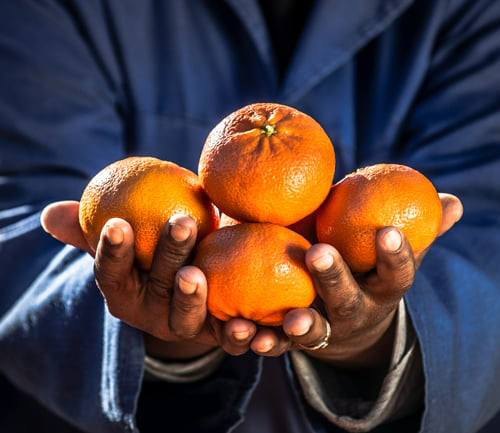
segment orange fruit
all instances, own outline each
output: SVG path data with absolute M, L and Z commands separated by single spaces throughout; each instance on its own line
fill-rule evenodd
M 312 303 L 315 297 L 314 285 L 306 267 L 304 259 L 310 243 L 300 235 L 284 227 L 263 223 L 241 223 L 214 231 L 201 241 L 197 248 L 194 264 L 205 273 L 208 283 L 208 310 L 216 317 L 225 321 L 233 317 L 242 317 L 264 325 L 280 325 L 287 311 L 294 308 L 307 307 Z
M 360 169 L 350 174 L 333 186 L 327 199 L 317 213 L 316 229 L 319 241 L 331 244 L 338 250 L 351 269 L 356 272 L 364 272 L 376 267 L 376 231 L 386 226 L 398 227 L 407 238 L 415 254 L 419 253 L 429 246 L 437 235 L 442 219 L 442 207 L 437 191 L 429 180 L 422 174 L 407 166 L 392 164 L 379 164 Z
M 300 220 L 293 224 L 287 227 L 288 228 L 301 235 L 305 238 L 312 243 L 317 243 L 316 228 L 316 214 L 314 211 L 313 213 Z M 220 216 L 220 221 L 219 228 L 240 224 L 241 222 L 234 219 L 223 213 Z
M 79 210 L 79 219 L 84 235 L 91 246 L 96 248 L 102 228 L 110 218 L 119 217 L 130 223 L 134 232 L 136 258 L 141 268 L 146 269 L 150 268 L 154 251 L 164 223 L 175 214 L 188 214 L 196 221 L 198 228 L 198 238 L 201 239 L 218 226 L 218 217 L 214 207 L 202 188 L 196 174 L 173 163 L 150 157 L 131 157 L 113 163 L 101 170 L 89 183 L 82 194 Z
M 333 146 L 327 135 L 318 123 L 309 116 L 293 108 L 283 105 L 267 103 L 259 103 L 244 107 L 234 112 L 221 121 L 210 133 L 203 148 L 199 164 L 200 181 L 211 199 L 222 212 L 239 221 L 254 222 L 267 222 L 286 226 L 296 222 L 313 212 L 324 200 L 328 194 L 334 176 L 335 158 Z

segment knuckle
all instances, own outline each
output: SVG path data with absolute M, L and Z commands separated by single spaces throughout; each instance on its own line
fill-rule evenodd
M 176 268 L 180 268 L 185 262 L 190 252 L 190 248 L 187 246 L 180 246 L 169 244 L 164 248 L 160 249 L 159 254 L 161 262 L 164 264 L 170 265 Z
M 399 286 L 404 292 L 411 288 L 414 282 L 414 272 L 410 270 L 406 270 L 408 271 L 403 272 L 399 279 Z
M 340 284 L 343 279 L 345 275 L 344 271 L 344 267 L 339 262 L 335 260 L 332 266 L 328 269 L 320 274 L 319 275 L 319 280 L 322 285 L 329 287 L 336 286 Z
M 194 314 L 198 312 L 200 308 L 199 303 L 193 302 L 192 298 L 187 299 L 182 296 L 175 296 L 174 307 L 181 315 L 185 316 L 189 316 Z
M 96 282 L 100 290 L 105 291 L 117 291 L 120 287 L 120 281 L 119 277 L 116 273 L 111 271 L 106 267 L 101 266 L 99 262 L 94 262 L 94 267 L 93 271 Z
M 413 255 L 410 248 L 404 248 L 399 252 L 397 253 L 392 256 L 392 262 L 394 267 L 399 268 L 413 268 L 414 266 L 414 262 Z
M 329 306 L 329 314 L 336 318 L 345 319 L 351 318 L 355 316 L 360 307 L 361 301 L 361 296 L 352 296 L 339 302 L 338 304 Z
M 165 299 L 170 299 L 171 295 L 172 283 L 165 279 L 159 278 L 150 272 L 149 277 L 148 285 L 152 292 L 153 292 L 158 296 Z
M 415 263 L 413 257 L 411 253 L 408 252 L 404 254 L 395 258 L 395 274 L 394 272 L 395 278 L 394 284 L 402 290 L 406 291 L 408 289 L 413 285 L 415 272 Z

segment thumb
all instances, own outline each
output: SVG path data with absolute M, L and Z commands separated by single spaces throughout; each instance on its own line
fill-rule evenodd
M 75 201 L 58 201 L 50 204 L 43 209 L 40 219 L 42 228 L 56 239 L 62 242 L 76 247 L 85 251 L 94 256 L 95 252 L 87 242 L 80 226 L 78 217 L 79 207 L 79 202 Z

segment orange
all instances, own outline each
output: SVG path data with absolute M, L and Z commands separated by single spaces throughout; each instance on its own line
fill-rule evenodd
M 300 220 L 295 223 L 287 227 L 305 238 L 312 243 L 317 243 L 316 230 L 316 214 L 314 211 L 313 213 Z M 241 222 L 234 219 L 222 213 L 220 217 L 220 221 L 219 228 L 240 224 Z
M 335 164 L 335 158 L 333 146 L 327 135 L 318 123 L 309 116 L 291 107 L 269 103 L 259 103 L 244 107 L 234 112 L 221 121 L 209 134 L 201 154 L 198 170 L 201 182 L 211 199 L 222 212 L 239 221 L 254 222 L 267 222 L 286 226 L 294 223 L 313 212 L 326 198 L 333 180 Z
M 338 250 L 351 269 L 356 272 L 364 272 L 376 267 L 376 251 L 375 246 L 377 230 L 387 226 L 393 226 L 399 228 L 407 238 L 415 254 L 419 253 L 429 246 L 437 235 L 442 220 L 442 207 L 437 191 L 429 180 L 422 174 L 407 166 L 392 164 L 380 164 L 356 170 L 333 186 L 327 199 L 317 213 L 316 229 L 319 241 L 331 244 Z
M 131 157 L 113 163 L 102 170 L 90 181 L 84 191 L 80 202 L 79 219 L 84 235 L 91 246 L 96 248 L 102 228 L 110 218 L 119 217 L 130 223 L 134 232 L 136 258 L 141 268 L 146 269 L 150 268 L 155 247 L 164 223 L 175 214 L 188 214 L 196 221 L 198 228 L 198 238 L 201 239 L 218 226 L 218 217 L 214 207 L 202 188 L 196 174 L 173 163 L 150 157 Z
M 280 325 L 287 311 L 294 308 L 307 307 L 312 303 L 315 297 L 314 285 L 306 267 L 304 259 L 310 243 L 300 235 L 284 227 L 263 223 L 241 223 L 214 231 L 201 241 L 197 249 L 194 264 L 205 273 L 208 283 L 208 310 L 216 317 L 225 321 L 233 317 L 242 317 L 264 325 Z

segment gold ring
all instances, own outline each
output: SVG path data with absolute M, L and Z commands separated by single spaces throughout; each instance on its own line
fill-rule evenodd
M 303 349 L 308 350 L 312 350 L 325 349 L 329 344 L 329 340 L 331 336 L 331 327 L 328 321 L 325 321 L 326 325 L 326 333 L 324 337 L 322 338 L 320 342 L 313 346 L 306 346 L 301 344 L 297 344 Z

